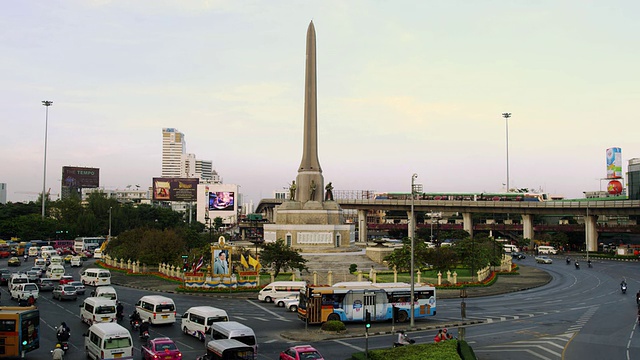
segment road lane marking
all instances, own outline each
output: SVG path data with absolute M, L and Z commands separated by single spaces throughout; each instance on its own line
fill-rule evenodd
M 362 348 L 348 343 L 340 340 L 333 340 L 333 342 L 338 343 L 342 345 L 346 346 L 361 352 L 365 350 Z

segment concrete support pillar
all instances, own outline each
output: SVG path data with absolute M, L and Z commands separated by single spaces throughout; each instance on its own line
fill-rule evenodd
M 358 212 L 358 220 L 359 236 L 358 241 L 362 243 L 366 243 L 367 241 L 368 234 L 367 215 L 368 211 L 359 209 Z
M 587 251 L 597 251 L 598 238 L 598 234 L 596 226 L 598 215 L 587 215 L 584 220 L 585 220 L 586 243 Z
M 530 243 L 529 244 L 529 248 L 532 249 L 534 248 L 534 235 L 535 237 L 533 226 L 533 215 L 529 214 L 523 214 L 522 216 L 523 228 L 523 239 L 529 239 Z
M 472 214 L 470 213 L 462 213 L 463 217 L 463 229 L 469 233 L 472 238 L 473 236 L 473 225 Z

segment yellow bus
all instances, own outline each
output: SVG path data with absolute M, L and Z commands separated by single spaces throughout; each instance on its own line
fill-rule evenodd
M 6 307 L 0 307 L 0 358 L 5 357 L 17 358 L 22 357 L 28 352 L 35 350 L 39 348 L 40 323 L 39 310 L 34 306 L 25 307 L 11 306 Z

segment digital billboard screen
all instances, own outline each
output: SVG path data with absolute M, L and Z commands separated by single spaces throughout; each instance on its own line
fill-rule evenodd
M 94 188 L 99 187 L 99 168 L 76 167 L 72 167 L 64 166 L 62 169 L 62 186 L 74 188 Z
M 613 147 L 606 150 L 606 155 L 607 177 L 609 179 L 616 179 L 622 177 L 622 163 L 621 148 L 617 147 Z
M 197 187 L 200 179 L 195 178 L 153 178 L 153 200 L 166 201 L 186 201 L 184 202 L 196 201 L 197 197 Z
M 208 207 L 209 211 L 234 211 L 235 197 L 235 192 L 209 192 L 209 203 Z

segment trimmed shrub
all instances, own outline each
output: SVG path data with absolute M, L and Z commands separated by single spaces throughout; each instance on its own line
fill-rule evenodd
M 356 272 L 357 270 L 357 264 L 351 264 L 349 268 L 349 272 L 352 274 Z
M 321 329 L 325 331 L 342 331 L 346 330 L 346 327 L 344 323 L 340 321 L 336 320 L 332 320 L 326 322 L 322 324 Z

